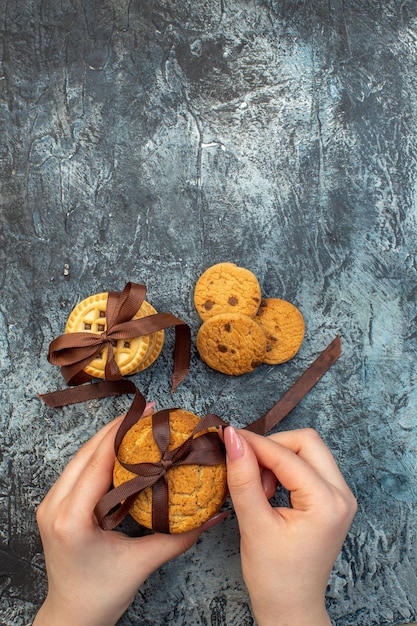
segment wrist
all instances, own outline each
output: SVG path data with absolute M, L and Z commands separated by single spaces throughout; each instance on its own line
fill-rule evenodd
M 78 626 L 115 626 L 118 619 L 112 620 L 107 616 L 105 618 L 99 610 L 100 615 L 94 613 L 91 609 L 82 613 L 72 608 L 67 609 L 63 606 L 56 607 L 47 597 L 36 616 L 32 626 L 58 626 L 74 626 L 75 623 Z
M 277 606 L 269 603 L 262 607 L 252 606 L 257 626 L 331 626 L 331 622 L 324 605 L 320 605 L 316 607 L 310 606 L 304 606 L 296 605 L 291 607 L 287 606 Z

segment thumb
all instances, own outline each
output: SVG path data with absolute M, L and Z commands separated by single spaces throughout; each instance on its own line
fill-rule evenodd
M 226 449 L 227 479 L 229 491 L 239 523 L 241 532 L 247 529 L 248 532 L 253 533 L 255 528 L 259 526 L 260 520 L 271 513 L 272 509 L 269 503 L 262 484 L 259 465 L 255 453 L 247 440 L 241 436 L 235 428 L 229 426 L 224 429 L 224 441 Z
M 175 558 L 190 548 L 197 540 L 203 531 L 202 527 L 187 532 L 178 534 L 167 534 L 157 533 L 145 536 L 138 539 L 130 539 L 132 552 L 136 552 L 135 557 L 131 561 L 136 563 L 136 567 L 143 580 L 139 581 L 139 585 L 154 571 L 167 562 Z

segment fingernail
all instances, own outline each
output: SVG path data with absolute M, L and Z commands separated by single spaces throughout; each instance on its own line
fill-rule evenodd
M 263 469 L 261 472 L 261 479 L 262 485 L 264 492 L 268 499 L 272 498 L 275 493 L 277 489 L 277 480 L 275 476 L 270 469 Z
M 226 451 L 228 456 L 231 461 L 235 460 L 239 458 L 243 455 L 243 447 L 242 442 L 236 430 L 233 426 L 228 426 L 223 429 L 224 442 L 226 447 Z
M 219 513 L 215 515 L 203 524 L 201 527 L 204 530 L 208 530 L 215 526 L 229 516 L 229 512 L 225 512 Z
M 156 404 L 157 403 L 153 401 L 151 402 L 147 402 L 144 410 L 143 415 L 144 417 L 147 416 L 151 415 L 154 411 Z

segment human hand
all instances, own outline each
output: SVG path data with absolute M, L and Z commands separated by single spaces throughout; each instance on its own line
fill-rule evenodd
M 330 573 L 357 509 L 356 500 L 347 485 L 330 451 L 314 430 L 306 429 L 279 433 L 265 438 L 247 431 L 239 431 L 227 426 L 224 430 L 224 441 L 226 446 L 228 486 L 238 520 L 241 538 L 241 557 L 243 574 L 249 593 L 255 617 L 259 626 L 320 626 L 331 624 L 325 608 L 325 591 Z M 291 508 L 283 507 L 273 508 L 269 503 L 262 475 L 272 471 L 281 485 L 290 492 Z
M 191 547 L 205 527 L 178 535 L 154 534 L 138 538 L 131 538 L 118 531 L 105 531 L 99 527 L 93 511 L 96 504 L 111 485 L 114 460 L 114 437 L 122 416 L 103 428 L 89 441 L 80 450 L 68 464 L 39 507 L 37 513 L 37 519 L 43 544 L 48 578 L 48 593 L 45 601 L 35 619 L 33 626 L 74 626 L 113 626 L 128 607 L 139 587 L 154 570 Z M 209 528 L 214 522 L 204 525 Z

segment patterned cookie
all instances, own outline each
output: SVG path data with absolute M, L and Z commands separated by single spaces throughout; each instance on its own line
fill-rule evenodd
M 265 334 L 258 323 L 248 316 L 237 313 L 224 313 L 209 318 L 201 326 L 196 337 L 196 346 L 202 360 L 210 367 L 225 374 L 232 375 L 239 375 L 252 371 L 265 360 L 267 343 Z
M 149 361 L 149 365 L 153 362 L 151 358 L 158 356 L 157 348 L 161 343 L 161 331 L 163 343 L 163 330 L 149 335 L 132 338 L 128 340 L 118 340 L 113 347 L 116 362 L 123 376 L 136 373 L 145 361 Z M 90 296 L 79 303 L 71 313 L 68 319 L 65 331 L 66 333 L 77 332 L 90 332 L 100 334 L 106 330 L 106 312 L 108 293 L 104 292 Z M 102 351 L 84 368 L 91 377 L 105 378 L 105 367 L 107 360 L 108 347 L 104 346 Z M 138 319 L 157 312 L 148 302 L 144 301 L 139 311 L 134 315 L 133 319 Z M 157 334 L 157 339 L 152 337 Z
M 240 313 L 254 318 L 261 301 L 261 288 L 255 275 L 249 270 L 230 263 L 225 262 L 214 265 L 209 268 L 201 275 L 196 284 L 194 294 L 194 302 L 197 312 L 203 321 L 215 315 L 223 313 Z
M 149 335 L 149 344 L 147 352 L 137 367 L 132 373 L 136 373 L 144 370 L 150 366 L 158 357 L 164 344 L 164 336 L 165 338 L 164 330 L 161 329 Z M 158 313 L 151 304 L 144 300 L 139 312 L 141 317 L 142 317 Z
M 266 355 L 262 362 L 273 365 L 283 363 L 293 358 L 300 348 L 304 338 L 305 329 L 305 325 L 303 317 L 299 309 L 289 302 L 275 298 L 267 298 L 262 301 L 257 315 L 255 319 L 266 335 L 267 341 Z
M 182 465 L 173 467 L 167 471 L 166 477 L 168 482 L 169 506 L 168 512 L 170 533 L 181 533 L 200 526 L 219 510 L 226 498 L 226 465 L 222 464 L 210 466 L 196 465 Z M 152 417 L 148 416 L 140 419 L 125 435 L 119 448 L 118 455 L 122 462 L 132 464 L 144 462 L 159 462 L 161 455 L 152 433 Z M 198 423 L 200 418 L 192 413 L 181 409 L 175 409 L 170 414 L 170 437 L 169 450 L 176 448 L 188 437 Z M 129 512 L 136 521 L 147 528 L 152 528 L 152 488 L 148 487 L 137 495 Z M 136 476 L 123 467 L 116 458 L 113 474 L 113 482 L 115 487 Z

